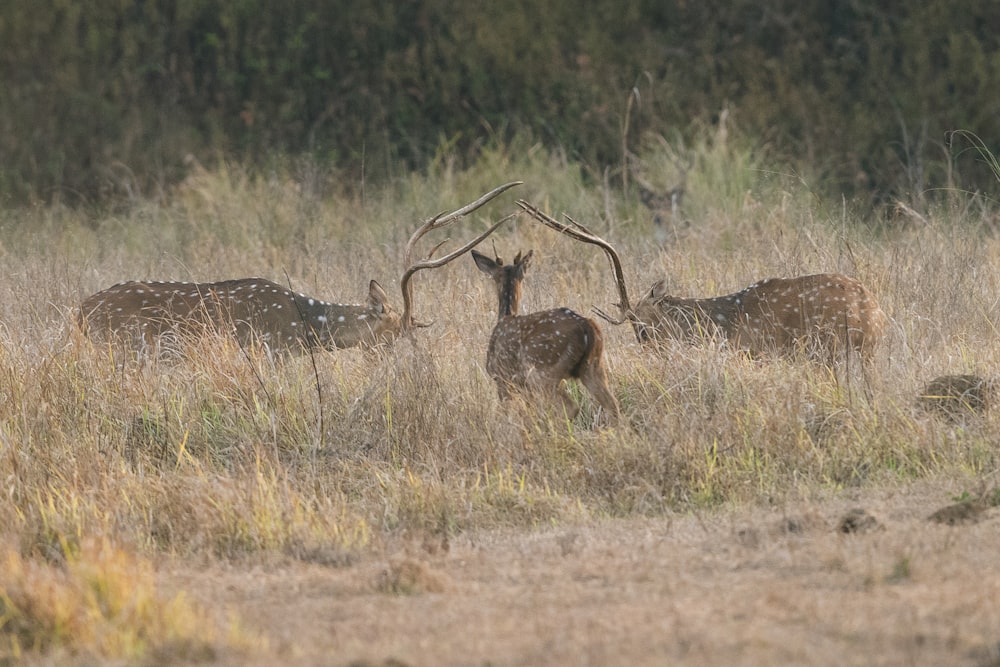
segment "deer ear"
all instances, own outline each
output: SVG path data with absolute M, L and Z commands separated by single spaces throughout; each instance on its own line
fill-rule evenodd
M 473 258 L 478 268 L 483 272 L 489 274 L 496 270 L 499 266 L 497 262 L 485 255 L 473 249 L 471 252 Z
M 666 282 L 665 280 L 658 280 L 652 287 L 649 294 L 649 298 L 655 299 L 659 299 L 667 295 Z
M 388 297 L 381 285 L 375 280 L 371 280 L 369 287 L 369 294 L 367 302 L 368 307 L 380 313 L 384 312 L 385 307 Z
M 529 266 L 530 260 L 533 254 L 533 248 L 523 255 L 518 263 L 523 271 Z

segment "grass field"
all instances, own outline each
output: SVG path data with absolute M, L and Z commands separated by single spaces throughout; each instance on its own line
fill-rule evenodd
M 648 212 L 632 197 L 580 176 L 580 168 L 531 145 L 490 150 L 467 172 L 447 162 L 378 190 L 344 186 L 296 162 L 256 176 L 236 168 L 200 169 L 160 199 L 140 198 L 100 215 L 55 207 L 0 212 L 5 279 L 0 282 L 0 558 L 0 663 L 101 663 L 497 664 L 1000 664 L 1000 621 L 996 606 L 997 415 L 991 411 L 946 421 L 918 409 L 921 386 L 941 374 L 974 373 L 992 378 L 998 366 L 1000 216 L 995 202 L 956 189 L 924 212 L 902 204 L 879 216 L 818 197 L 803 178 L 771 169 L 735 145 L 710 140 L 694 148 L 682 213 L 656 241 Z M 572 387 L 584 410 L 573 423 L 549 411 L 501 404 L 485 368 L 485 347 L 497 314 L 493 287 L 467 257 L 415 278 L 417 316 L 434 322 L 379 354 L 347 349 L 276 360 L 222 337 L 192 341 L 180 359 L 129 361 L 113 348 L 93 345 L 75 328 L 74 309 L 87 295 L 127 279 L 206 281 L 259 275 L 325 300 L 360 303 L 375 277 L 398 304 L 403 245 L 419 223 L 514 178 L 526 184 L 451 228 L 451 247 L 513 210 L 519 196 L 558 216 L 565 211 L 617 245 L 634 297 L 663 277 L 680 297 L 730 293 L 764 277 L 840 270 L 871 288 L 892 322 L 866 387 L 802 359 L 750 360 L 724 346 L 675 343 L 658 352 L 640 349 L 628 327 L 605 326 L 607 363 L 624 424 L 598 430 L 589 396 Z M 616 296 L 606 257 L 521 217 L 491 238 L 502 257 L 535 249 L 524 290 L 527 309 L 610 307 Z M 661 144 L 644 156 L 645 177 L 666 190 L 676 158 Z M 936 522 L 929 515 L 956 502 L 962 508 Z

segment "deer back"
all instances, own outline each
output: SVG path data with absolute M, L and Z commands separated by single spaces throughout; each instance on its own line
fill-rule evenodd
M 165 338 L 203 334 L 208 330 L 235 334 L 242 343 L 263 343 L 274 349 L 293 349 L 305 346 L 317 346 L 329 348 L 373 345 L 393 339 L 401 330 L 401 316 L 387 301 L 387 295 L 376 281 L 371 281 L 367 303 L 363 305 L 331 304 L 287 289 L 261 277 L 207 283 L 159 282 L 128 282 L 115 285 L 86 299 L 79 310 L 79 325 L 92 337 L 104 340 L 117 336 L 136 346 L 150 346 Z
M 583 370 L 600 359 L 603 352 L 603 336 L 595 322 L 567 308 L 559 308 L 523 315 L 512 315 L 500 319 L 491 334 L 487 354 L 487 371 L 491 377 L 518 382 L 531 373 L 539 373 L 554 379 L 579 378 Z
M 883 335 L 888 320 L 873 295 L 859 282 L 840 273 L 763 280 L 733 294 L 706 299 L 683 299 L 667 296 L 661 280 L 634 308 L 635 317 L 641 324 L 641 339 L 650 340 L 658 336 L 689 337 L 696 333 L 720 333 L 736 346 L 754 353 L 784 352 L 814 344 L 825 350 L 851 349 L 867 357 Z

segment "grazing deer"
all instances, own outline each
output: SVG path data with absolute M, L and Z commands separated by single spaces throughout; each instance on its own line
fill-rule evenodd
M 467 252 L 512 217 L 504 218 L 462 247 L 442 258 L 410 264 L 410 254 L 416 242 L 428 232 L 451 224 L 520 182 L 512 182 L 499 187 L 450 214 L 436 216 L 419 227 L 409 240 L 406 251 L 407 267 L 400 281 L 404 306 L 402 314 L 391 306 L 386 293 L 376 280 L 370 280 L 367 303 L 360 305 L 334 304 L 295 292 L 263 278 L 248 278 L 206 283 L 132 281 L 115 285 L 85 299 L 78 312 L 78 324 L 91 337 L 100 340 L 119 339 L 133 349 L 144 351 L 179 338 L 196 336 L 207 331 L 232 332 L 241 345 L 262 344 L 275 351 L 317 348 L 375 347 L 389 343 L 411 329 L 428 325 L 415 320 L 412 313 L 413 290 L 411 279 L 417 271 L 440 267 Z
M 595 322 L 564 307 L 519 315 L 523 279 L 532 255 L 530 250 L 525 254 L 518 253 L 512 264 L 505 265 L 499 257 L 492 259 L 474 250 L 472 255 L 478 268 L 492 278 L 496 288 L 499 304 L 498 319 L 490 338 L 487 354 L 487 371 L 496 383 L 501 399 L 507 399 L 515 391 L 535 391 L 555 395 L 563 402 L 568 419 L 574 419 L 580 408 L 562 385 L 564 379 L 577 378 L 589 391 L 603 410 L 608 421 L 614 423 L 620 416 L 618 403 L 609 388 L 603 361 L 603 338 L 601 330 Z
M 818 352 L 830 359 L 856 353 L 865 365 L 869 364 L 875 346 L 883 335 L 889 321 L 872 294 L 858 281 L 838 273 L 833 273 L 763 280 L 732 294 L 711 298 L 680 298 L 667 295 L 664 281 L 657 282 L 633 308 L 630 304 L 618 254 L 611 245 L 571 219 L 569 224 L 559 223 L 521 199 L 517 204 L 538 221 L 574 239 L 601 247 L 611 260 L 619 293 L 621 318 L 614 318 L 595 308 L 601 317 L 615 324 L 630 322 L 640 343 L 651 344 L 669 338 L 689 340 L 717 336 L 752 354 L 786 353 L 804 349 L 814 353 Z

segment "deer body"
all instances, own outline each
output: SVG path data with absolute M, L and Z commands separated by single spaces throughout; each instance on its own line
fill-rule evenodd
M 135 348 L 151 348 L 161 342 L 183 336 L 196 336 L 207 331 L 231 333 L 243 344 L 263 344 L 274 350 L 287 350 L 307 347 L 340 348 L 358 346 L 372 347 L 393 340 L 401 330 L 402 316 L 389 304 L 387 294 L 375 280 L 370 281 L 367 303 L 363 305 L 345 305 L 328 303 L 290 290 L 266 279 L 248 278 L 208 283 L 163 282 L 124 282 L 97 293 L 84 301 L 79 312 L 79 324 L 92 338 L 105 339 L 118 334 Z
M 753 354 L 784 353 L 802 349 L 823 353 L 840 354 L 856 353 L 865 361 L 870 360 L 874 347 L 882 337 L 888 321 L 873 295 L 858 281 L 837 272 L 788 278 L 775 278 L 763 280 L 730 295 L 701 299 L 684 299 L 667 295 L 663 281 L 658 281 L 633 309 L 633 322 L 639 342 L 650 343 L 662 338 L 677 338 L 691 340 L 699 336 L 721 336 L 735 346 Z
M 566 308 L 560 308 L 520 315 L 521 284 L 532 253 L 518 254 L 513 263 L 505 266 L 499 258 L 493 260 L 473 250 L 473 257 L 478 267 L 493 279 L 497 290 L 499 305 L 498 319 L 491 335 L 487 352 L 487 371 L 496 383 L 501 399 L 508 399 L 515 390 L 553 394 L 561 400 L 570 419 L 577 415 L 579 407 L 562 384 L 564 379 L 577 379 L 585 386 L 605 412 L 608 420 L 615 421 L 620 417 L 618 404 L 608 385 L 603 362 L 603 335 L 595 322 Z

